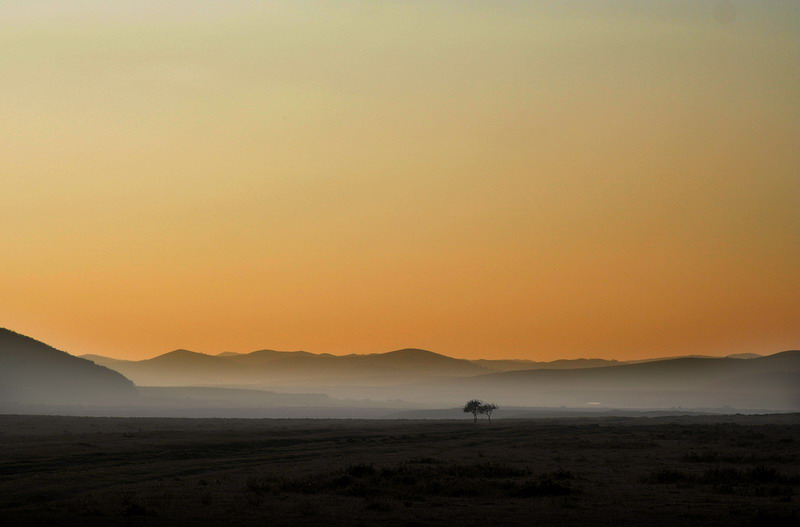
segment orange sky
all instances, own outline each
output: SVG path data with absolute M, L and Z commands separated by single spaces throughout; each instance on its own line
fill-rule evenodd
M 0 324 L 71 352 L 142 359 L 180 347 L 205 352 L 299 349 L 340 354 L 420 347 L 457 357 L 552 359 L 581 357 L 634 358 L 683 354 L 771 353 L 800 346 L 800 4 L 794 1 L 554 2 L 357 2 L 133 1 L 32 2 L 21 0 L 0 3 Z

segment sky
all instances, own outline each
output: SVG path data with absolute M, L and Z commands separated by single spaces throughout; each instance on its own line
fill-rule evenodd
M 210 353 L 279 349 L 347 354 L 420 347 L 455 357 L 547 360 L 583 357 L 626 359 L 689 354 L 770 353 L 800 348 L 800 2 L 786 1 L 655 0 L 458 2 L 454 1 L 97 1 L 3 0 L 0 4 L 0 324 L 68 351 L 140 360 L 178 348 Z

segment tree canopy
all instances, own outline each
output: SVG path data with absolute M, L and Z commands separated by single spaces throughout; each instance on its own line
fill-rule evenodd
M 494 403 L 485 403 L 480 405 L 478 409 L 478 413 L 487 415 L 489 422 L 491 422 L 491 418 L 492 412 L 499 407 Z
M 472 413 L 474 418 L 474 422 L 477 422 L 477 417 L 480 412 L 480 409 L 483 402 L 476 399 L 474 399 L 467 402 L 464 407 L 463 410 L 464 413 Z
M 491 422 L 491 413 L 499 407 L 494 403 L 484 403 L 483 401 L 476 399 L 472 399 L 466 403 L 463 409 L 463 413 L 472 413 L 475 422 L 477 422 L 478 414 L 486 415 L 489 421 Z

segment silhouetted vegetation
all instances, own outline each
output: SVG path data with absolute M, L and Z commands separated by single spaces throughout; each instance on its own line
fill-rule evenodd
M 477 423 L 478 414 L 480 413 L 480 410 L 483 403 L 482 401 L 475 399 L 471 399 L 473 400 L 468 401 L 463 408 L 463 413 L 472 413 L 475 423 Z
M 494 403 L 484 403 L 479 406 L 478 412 L 483 415 L 487 415 L 488 420 L 491 422 L 491 416 L 494 410 L 498 409 L 498 406 Z
M 463 408 L 463 413 L 472 413 L 475 423 L 477 423 L 478 415 L 486 415 L 489 421 L 491 422 L 491 418 L 492 412 L 499 408 L 495 403 L 484 403 L 483 401 L 476 399 L 472 399 L 465 404 Z

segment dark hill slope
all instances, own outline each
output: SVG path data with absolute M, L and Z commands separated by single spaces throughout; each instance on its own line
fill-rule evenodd
M 0 327 L 0 404 L 115 404 L 131 400 L 137 393 L 133 383 L 118 372 L 95 364 L 90 361 L 70 355 L 36 340 Z

